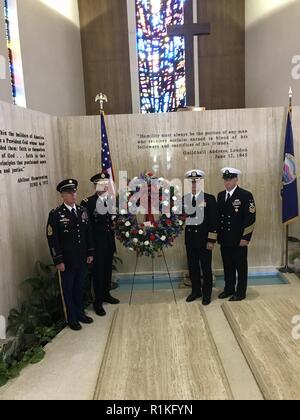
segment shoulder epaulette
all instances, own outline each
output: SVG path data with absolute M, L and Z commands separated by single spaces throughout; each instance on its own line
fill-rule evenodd
M 60 206 L 56 207 L 56 208 L 51 210 L 50 212 L 51 214 L 56 212 L 56 211 L 60 209 Z

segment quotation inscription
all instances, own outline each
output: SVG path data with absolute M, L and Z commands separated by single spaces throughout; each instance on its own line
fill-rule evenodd
M 138 134 L 137 143 L 138 150 L 161 150 L 182 149 L 183 156 L 196 155 L 200 155 L 212 157 L 216 159 L 235 158 L 248 158 L 248 149 L 247 145 L 248 137 L 248 129 L 243 129 L 241 130 L 205 131 L 175 133 L 153 134 Z
M 4 130 L 0 130 L 0 178 L 12 175 L 18 175 L 17 184 L 27 184 L 32 188 L 42 186 L 48 184 L 47 167 L 47 161 L 45 141 L 45 137 L 35 134 L 29 134 Z M 36 167 L 41 175 L 36 175 Z

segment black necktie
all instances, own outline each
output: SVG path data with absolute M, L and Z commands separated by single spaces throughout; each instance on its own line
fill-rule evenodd
M 196 198 L 197 197 L 193 196 L 192 201 L 192 206 L 195 207 L 196 207 Z
M 226 198 L 226 203 L 230 198 L 230 194 L 228 191 Z
M 75 218 L 77 218 L 77 214 L 75 208 L 72 208 L 71 214 L 72 213 L 74 217 L 75 215 Z

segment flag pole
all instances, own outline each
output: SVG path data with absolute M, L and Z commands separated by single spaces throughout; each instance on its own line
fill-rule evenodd
M 285 264 L 283 268 L 280 271 L 284 273 L 292 273 L 293 271 L 289 266 L 289 226 L 288 222 L 285 226 Z M 289 89 L 289 107 L 288 111 L 290 114 L 291 120 L 292 118 L 292 100 L 293 94 L 291 86 Z
M 101 121 L 101 117 L 104 116 L 104 102 L 108 103 L 108 99 L 106 95 L 101 92 L 95 97 L 95 103 L 99 102 L 99 107 L 100 107 L 99 111 L 100 119 Z M 100 131 L 102 137 L 102 127 L 100 122 Z M 101 157 L 100 165 L 102 165 L 102 159 Z

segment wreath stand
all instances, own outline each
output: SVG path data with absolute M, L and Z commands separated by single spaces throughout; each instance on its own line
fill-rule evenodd
M 129 304 L 130 306 L 132 303 L 133 293 L 134 289 L 135 281 L 137 273 L 138 262 L 142 255 L 137 252 L 136 255 L 136 261 L 132 284 L 130 299 Z M 175 304 L 177 304 L 177 301 L 174 287 L 172 279 L 165 255 L 164 250 L 160 251 L 162 252 L 163 257 L 167 271 L 170 282 L 171 287 L 174 298 Z M 155 289 L 155 277 L 154 264 L 155 256 L 153 255 L 151 256 L 152 262 L 152 291 L 154 295 Z

